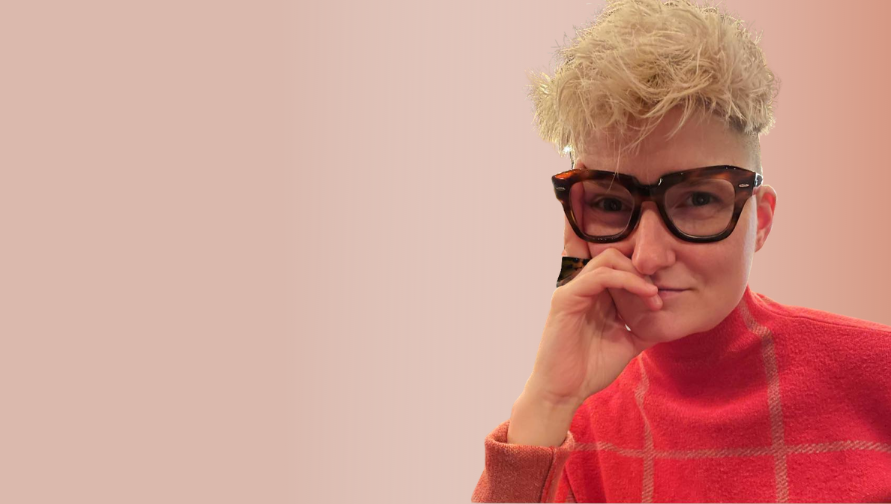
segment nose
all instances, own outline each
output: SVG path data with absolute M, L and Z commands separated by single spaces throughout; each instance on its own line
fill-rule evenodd
M 675 247 L 678 240 L 666 226 L 653 202 L 645 202 L 642 207 L 640 220 L 636 228 L 630 236 L 633 246 L 632 263 L 639 272 L 645 275 L 652 275 L 661 269 L 671 266 L 676 260 Z

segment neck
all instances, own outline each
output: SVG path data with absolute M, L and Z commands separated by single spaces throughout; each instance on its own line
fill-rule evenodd
M 757 333 L 760 327 L 757 320 L 762 319 L 761 313 L 764 309 L 764 302 L 747 286 L 738 304 L 729 315 L 716 326 L 707 331 L 692 334 L 678 340 L 658 344 L 641 353 L 645 363 L 659 369 L 676 373 L 684 369 L 692 369 L 699 370 L 731 365 L 751 351 L 760 349 L 760 338 Z

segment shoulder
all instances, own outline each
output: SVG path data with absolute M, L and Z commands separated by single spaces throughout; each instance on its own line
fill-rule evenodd
M 784 329 L 796 328 L 816 331 L 824 333 L 851 332 L 868 333 L 880 338 L 891 338 L 891 326 L 816 309 L 798 306 L 781 304 L 761 294 L 755 294 L 755 298 L 766 315 L 765 323 Z
M 884 397 L 891 394 L 891 374 L 884 371 L 891 356 L 891 326 L 810 308 L 780 304 L 760 294 L 754 299 L 760 316 L 758 322 L 769 331 L 769 338 L 781 363 L 785 362 L 790 368 L 817 381 L 831 379 L 872 389 L 880 388 Z

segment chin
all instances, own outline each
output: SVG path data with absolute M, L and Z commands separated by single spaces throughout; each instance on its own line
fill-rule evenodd
M 653 342 L 668 342 L 676 340 L 698 331 L 697 324 L 675 311 L 664 307 L 658 311 L 651 311 L 641 304 L 634 303 L 634 305 L 624 310 L 619 305 L 617 308 L 622 318 L 633 333 L 646 341 Z
M 659 343 L 675 341 L 695 332 L 688 325 L 676 320 L 671 320 L 672 317 L 661 317 L 656 313 L 657 316 L 646 316 L 637 321 L 633 324 L 627 324 L 635 334 L 646 341 Z

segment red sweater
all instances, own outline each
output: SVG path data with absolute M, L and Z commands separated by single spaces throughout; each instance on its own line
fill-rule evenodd
M 559 447 L 538 447 L 506 444 L 507 421 L 485 438 L 485 468 L 471 499 L 478 502 L 891 502 L 891 327 L 810 309 L 779 304 L 747 288 L 739 306 L 714 329 L 650 348 L 635 358 L 612 385 L 588 398 L 575 414 L 565 442 Z

